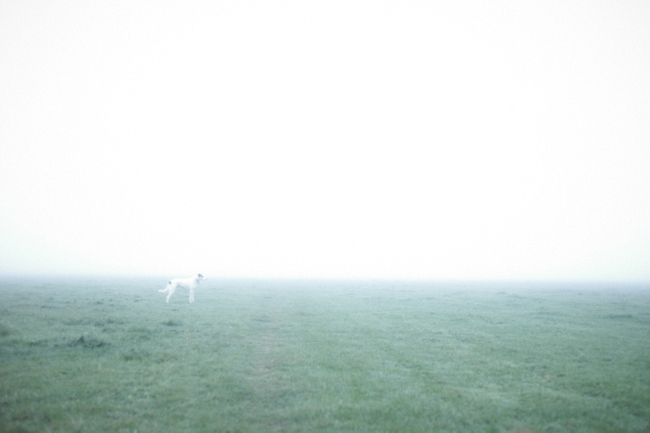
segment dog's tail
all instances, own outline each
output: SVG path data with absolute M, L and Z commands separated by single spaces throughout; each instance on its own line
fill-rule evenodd
M 168 291 L 171 285 L 171 281 L 169 281 L 167 287 L 166 285 L 165 289 L 160 290 L 158 291 L 163 293 Z

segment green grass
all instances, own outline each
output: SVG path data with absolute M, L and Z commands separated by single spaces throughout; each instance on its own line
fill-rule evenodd
M 8 279 L 0 281 L 0 432 L 34 432 L 330 431 L 571 432 L 647 432 L 650 426 L 650 286 L 484 285 L 430 283 L 207 281 L 197 291 L 195 304 L 189 304 L 185 291 L 178 291 L 166 305 L 163 280 L 105 280 L 79 279 L 71 284 L 58 280 L 23 283 Z

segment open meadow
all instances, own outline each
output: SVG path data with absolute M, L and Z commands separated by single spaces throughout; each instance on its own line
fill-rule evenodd
M 650 285 L 515 284 L 288 281 L 207 280 L 196 290 L 196 302 L 190 305 L 187 292 L 180 288 L 166 305 L 163 279 L 115 279 L 83 278 L 22 281 L 8 277 L 0 281 L 0 432 L 223 432 L 305 431 L 406 432 L 650 432 Z

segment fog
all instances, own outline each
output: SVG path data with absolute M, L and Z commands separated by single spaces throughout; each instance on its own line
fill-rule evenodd
M 215 1 L 0 2 L 0 274 L 203 275 L 214 277 L 461 279 L 502 280 L 650 280 L 650 3 L 643 1 L 445 2 L 413 1 Z

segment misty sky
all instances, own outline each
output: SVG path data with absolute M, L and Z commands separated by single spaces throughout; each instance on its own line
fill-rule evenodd
M 650 280 L 650 1 L 309 1 L 41 1 L 0 1 L 0 273 L 114 274 L 179 276 L 274 277 Z

